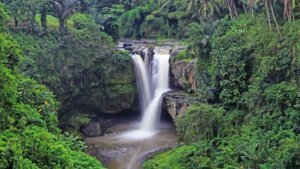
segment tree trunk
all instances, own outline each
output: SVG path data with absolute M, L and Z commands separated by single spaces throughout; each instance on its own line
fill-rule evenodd
M 82 13 L 87 11 L 88 9 L 86 2 L 84 0 L 80 0 L 81 11 Z
M 247 14 L 247 10 L 245 5 L 243 3 L 242 7 L 243 6 L 244 13 Z
M 31 16 L 30 23 L 31 31 L 34 32 L 35 32 L 37 27 L 36 28 L 37 25 L 35 19 L 36 13 L 37 12 L 33 11 Z
M 41 23 L 43 31 L 45 34 L 47 31 L 47 12 L 46 8 L 43 7 L 41 11 L 41 16 L 40 20 L 41 18 Z
M 235 14 L 236 19 L 238 16 L 238 15 L 235 3 L 234 1 L 231 1 L 231 3 L 233 7 Z
M 65 20 L 61 18 L 59 18 L 60 27 L 60 31 L 63 35 L 65 32 Z
M 283 11 L 284 20 L 286 20 L 291 21 L 292 19 L 292 15 L 291 10 L 292 12 L 291 0 L 285 0 L 284 3 L 284 13 Z
M 14 18 L 15 27 L 18 27 L 19 23 L 18 19 L 17 19 L 15 15 Z
M 264 0 L 265 4 L 265 6 L 267 13 L 268 20 L 269 28 L 272 29 L 271 19 L 270 16 L 268 4 L 268 0 Z
M 228 7 L 230 15 L 231 20 L 233 20 L 233 16 L 231 8 L 229 3 L 228 2 Z
M 272 12 L 273 19 L 275 23 L 277 30 L 280 36 L 281 38 L 282 36 L 282 35 L 279 28 L 276 17 L 275 16 L 273 8 L 271 3 L 270 1 L 271 14 Z

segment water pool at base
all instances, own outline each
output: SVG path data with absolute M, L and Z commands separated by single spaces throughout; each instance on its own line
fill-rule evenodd
M 159 128 L 156 132 L 152 137 L 148 137 L 141 139 L 131 139 L 123 135 L 132 131 L 138 130 L 139 126 L 137 122 L 130 122 L 126 123 L 119 124 L 107 130 L 112 133 L 101 137 L 86 138 L 85 141 L 88 145 L 92 147 L 92 155 L 98 157 L 105 165 L 109 169 L 140 169 L 143 161 L 147 158 L 155 153 L 174 147 L 176 145 L 177 139 L 176 133 L 174 125 L 170 122 L 161 122 Z M 135 134 L 139 134 L 138 132 Z

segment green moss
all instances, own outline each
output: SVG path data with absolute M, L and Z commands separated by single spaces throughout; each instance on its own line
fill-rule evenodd
M 64 121 L 69 124 L 75 128 L 75 130 L 79 130 L 80 128 L 81 127 L 88 124 L 91 120 L 91 117 L 89 115 L 85 114 L 72 114 L 71 117 L 70 117 L 66 120 Z
M 134 97 L 134 95 L 136 91 L 135 86 L 133 85 L 128 84 L 124 83 L 126 84 L 119 84 L 111 86 L 110 85 L 107 89 L 108 94 L 109 92 L 109 98 L 116 98 L 124 96 L 129 96 Z
M 193 61 L 193 59 L 196 59 L 189 53 L 188 52 L 185 48 L 185 50 L 180 51 L 176 56 L 172 58 L 172 62 L 180 61 L 184 61 L 189 62 Z

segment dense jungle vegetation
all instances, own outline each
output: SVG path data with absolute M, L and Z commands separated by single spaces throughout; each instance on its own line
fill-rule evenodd
M 134 79 L 129 75 L 134 73 L 127 68 L 131 61 L 127 52 L 113 52 L 115 42 L 123 38 L 177 39 L 187 45 L 187 49 L 178 54 L 177 59 L 197 59 L 197 89 L 193 92 L 199 102 L 188 109 L 184 116 L 177 119 L 176 124 L 181 146 L 157 156 L 146 162 L 143 167 L 147 169 L 280 169 L 296 169 L 300 167 L 300 2 L 296 0 L 122 0 L 0 0 L 0 155 L 0 168 L 103 168 L 97 160 L 84 153 L 85 146 L 79 138 L 59 129 L 58 125 L 67 123 L 73 131 L 88 123 L 94 114 L 81 115 L 83 110 L 67 111 L 75 105 L 93 107 L 93 99 L 98 98 L 105 100 L 112 100 L 123 94 L 130 101 L 135 90 L 131 83 Z M 101 111 L 112 111 L 104 101 L 100 106 Z M 127 76 L 121 76 L 121 72 L 126 72 Z
M 0 2 L 0 17 L 1 21 L 0 26 L 1 31 L 0 36 L 0 56 L 1 60 L 0 65 L 0 131 L 0 168 L 22 168 L 26 169 L 41 168 L 103 168 L 100 163 L 95 159 L 86 155 L 83 151 L 85 147 L 83 143 L 78 138 L 67 133 L 62 134 L 58 127 L 57 112 L 58 103 L 53 94 L 45 86 L 41 85 L 35 80 L 22 72 L 22 65 L 27 60 L 21 46 L 14 38 L 11 33 L 7 30 L 5 25 L 9 18 L 6 7 Z

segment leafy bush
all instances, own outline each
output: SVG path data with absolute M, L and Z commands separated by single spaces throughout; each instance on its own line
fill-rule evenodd
M 9 17 L 6 10 L 5 9 L 4 5 L 1 1 L 0 4 L 0 30 L 3 29 L 4 26 Z
M 224 110 L 220 107 L 216 107 L 204 104 L 199 104 L 201 105 L 195 105 L 189 108 L 184 116 L 177 119 L 176 122 L 177 131 L 178 133 L 186 143 L 196 142 L 197 141 L 205 139 L 205 140 L 214 138 L 218 135 L 218 131 L 221 127 L 220 120 L 221 119 L 224 112 Z
M 66 140 L 61 140 L 56 136 L 50 133 L 46 130 L 42 128 L 36 127 L 27 127 L 23 132 L 16 134 L 16 132 L 10 131 L 6 131 L 1 133 L 0 140 L 0 151 L 2 155 L 0 158 L 1 163 L 0 164 L 1 168 L 7 168 L 11 167 L 18 168 L 29 168 L 33 167 L 38 168 L 93 168 L 102 168 L 100 162 L 93 158 L 89 157 L 79 150 L 75 151 L 71 150 L 68 145 Z
M 67 123 L 73 127 L 74 127 L 75 130 L 80 130 L 81 127 L 88 124 L 91 120 L 91 119 L 88 115 L 84 114 L 73 114 L 66 123 Z
M 133 37 L 140 38 L 142 37 L 141 28 L 142 25 L 147 15 L 150 14 L 151 10 L 155 5 L 156 4 L 152 1 L 151 1 L 144 6 L 139 6 L 131 10 L 126 11 L 120 18 L 120 35 L 124 37 Z
M 13 68 L 22 57 L 21 52 L 22 52 L 20 49 L 19 44 L 14 41 L 11 36 L 5 33 L 0 32 L 0 44 L 1 42 L 0 49 L 0 63 L 9 68 Z

